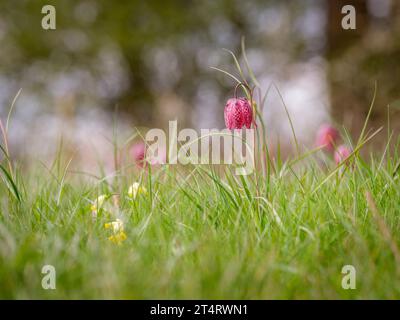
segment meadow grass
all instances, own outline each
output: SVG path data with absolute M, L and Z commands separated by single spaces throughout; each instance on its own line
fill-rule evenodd
M 308 156 L 292 166 L 290 161 L 274 161 L 274 169 L 267 180 L 259 171 L 250 176 L 240 177 L 233 174 L 233 168 L 228 166 L 222 171 L 209 166 L 182 167 L 170 166 L 126 172 L 115 179 L 90 179 L 68 172 L 67 163 L 60 155 L 55 165 L 48 169 L 40 167 L 15 176 L 20 199 L 13 194 L 11 186 L 4 183 L 0 185 L 0 298 L 167 298 L 287 299 L 382 298 L 400 298 L 398 235 L 399 226 L 400 186 L 398 175 L 399 154 L 383 153 L 365 161 L 355 152 L 352 166 L 339 168 L 328 158 L 322 166 L 318 153 Z M 120 246 L 108 240 L 109 232 L 103 225 L 119 216 L 124 221 L 127 238 Z M 100 194 L 119 195 L 119 205 L 113 206 L 111 198 L 94 220 L 90 209 L 91 203 Z M 351 264 L 357 269 L 356 290 L 344 290 L 341 286 L 343 266 Z M 43 266 L 48 264 L 56 268 L 56 290 L 44 290 L 41 285 Z M 132 200 L 126 193 L 133 181 L 139 181 L 149 191 Z

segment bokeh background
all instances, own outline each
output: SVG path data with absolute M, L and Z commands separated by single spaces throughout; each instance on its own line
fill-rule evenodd
M 177 119 L 180 127 L 207 128 L 224 128 L 223 111 L 225 102 L 233 93 L 234 83 L 230 78 L 210 68 L 217 67 L 237 74 L 232 58 L 223 48 L 233 50 L 243 62 L 240 52 L 241 38 L 245 37 L 248 60 L 264 91 L 273 83 L 280 91 L 292 117 L 297 135 L 304 146 L 311 147 L 318 127 L 322 122 L 330 121 L 347 130 L 355 139 L 359 133 L 373 96 L 375 81 L 378 86 L 376 103 L 369 127 L 376 128 L 386 125 L 389 111 L 392 130 L 399 129 L 400 91 L 400 0 L 308 0 L 294 1 L 274 0 L 132 1 L 86 0 L 80 1 L 0 0 L 0 115 L 4 120 L 15 94 L 22 88 L 13 113 L 9 136 L 11 153 L 23 159 L 51 159 L 60 142 L 89 168 L 101 159 L 112 164 L 112 132 L 118 131 L 122 139 L 128 137 L 134 127 L 167 128 L 169 120 Z M 278 93 L 274 88 L 269 91 L 264 111 L 271 148 L 278 143 L 290 150 L 290 126 Z M 41 7 L 49 3 L 56 7 L 57 30 L 47 31 L 41 28 Z M 355 5 L 357 13 L 357 30 L 342 30 L 342 7 L 347 4 Z M 387 135 L 383 133 L 374 141 L 379 148 Z

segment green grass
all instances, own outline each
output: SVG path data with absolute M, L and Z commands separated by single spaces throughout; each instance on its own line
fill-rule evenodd
M 40 166 L 20 174 L 16 182 L 21 201 L 5 183 L 0 186 L 0 298 L 7 298 L 227 298 L 231 299 L 310 298 L 400 298 L 398 249 L 400 220 L 400 184 L 395 168 L 400 158 L 397 154 L 372 157 L 367 163 L 354 154 L 355 165 L 352 170 L 335 170 L 336 166 L 328 160 L 326 167 L 317 162 L 318 154 L 307 157 L 291 168 L 288 162 L 282 165 L 276 162 L 268 184 L 260 172 L 242 179 L 232 174 L 233 168 L 227 167 L 224 173 L 214 171 L 209 167 L 162 167 L 149 173 L 132 170 L 109 183 L 104 180 L 89 179 L 65 170 L 68 161 L 61 161 L 49 171 Z M 90 209 L 90 201 L 102 194 L 121 194 L 119 208 L 110 204 L 93 220 Z M 117 215 L 124 221 L 127 240 L 120 245 L 114 244 L 107 239 L 111 232 L 104 228 L 104 223 L 114 220 Z M 354 291 L 341 289 L 342 266 L 352 264 L 357 270 L 357 287 Z M 56 267 L 56 290 L 43 290 L 41 269 L 46 263 Z M 133 202 L 126 194 L 129 185 L 140 179 L 148 194 L 141 194 Z

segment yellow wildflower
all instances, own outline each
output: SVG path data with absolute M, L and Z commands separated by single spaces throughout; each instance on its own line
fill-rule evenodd
M 127 239 L 125 232 L 121 231 L 107 238 L 115 244 L 119 245 L 124 241 Z
M 108 239 L 115 244 L 120 244 L 127 239 L 127 237 L 124 231 L 124 225 L 122 220 L 118 219 L 115 219 L 117 220 L 112 222 L 104 224 L 105 229 L 109 229 L 111 228 L 113 232 L 113 235 L 109 236 Z
M 138 194 L 145 194 L 147 193 L 147 189 L 139 184 L 137 181 L 130 186 L 128 190 L 128 194 L 131 198 L 135 199 Z

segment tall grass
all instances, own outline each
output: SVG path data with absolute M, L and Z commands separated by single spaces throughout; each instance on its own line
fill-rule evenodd
M 203 165 L 187 170 L 170 166 L 142 173 L 142 182 L 152 194 L 141 194 L 134 202 L 126 196 L 126 191 L 132 182 L 140 179 L 137 172 L 120 177 L 119 185 L 67 175 L 63 178 L 61 198 L 59 180 L 42 168 L 24 177 L 27 193 L 21 203 L 9 193 L 5 184 L 1 185 L 0 246 L 0 297 L 5 298 L 270 298 L 396 298 L 400 297 L 398 252 L 399 208 L 400 189 L 398 175 L 393 176 L 399 156 L 387 156 L 383 166 L 375 156 L 371 163 L 356 160 L 356 168 L 341 175 L 328 173 L 315 162 L 308 160 L 295 170 L 284 164 L 271 177 L 267 191 L 262 176 L 240 179 L 227 167 L 224 176 Z M 119 246 L 108 241 L 104 224 L 118 216 L 124 220 L 128 239 Z M 101 210 L 95 220 L 90 214 L 90 201 L 102 193 L 120 195 L 119 207 L 110 204 L 109 210 Z M 47 264 L 53 265 L 57 272 L 57 290 L 44 290 L 41 286 L 41 267 Z M 341 289 L 342 267 L 348 264 L 354 265 L 357 271 L 357 290 Z M 330 170 L 335 170 L 334 163 L 328 163 Z

